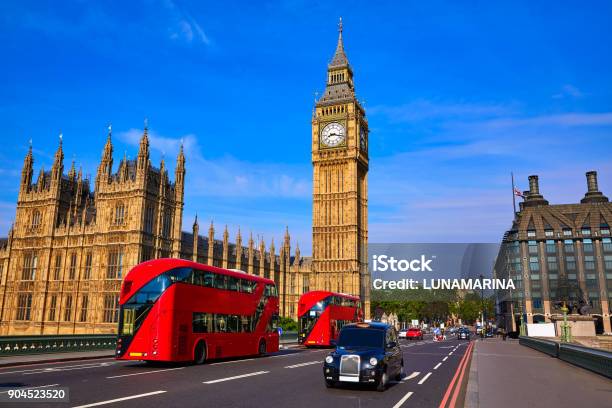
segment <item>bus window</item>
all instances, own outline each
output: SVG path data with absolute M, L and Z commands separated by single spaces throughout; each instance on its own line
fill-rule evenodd
M 206 333 L 213 332 L 213 323 L 212 314 L 204 313 L 193 313 L 193 323 L 192 325 L 193 329 L 193 333 Z
M 241 316 L 241 324 L 242 326 L 241 331 L 244 332 L 251 332 L 251 323 L 252 317 L 250 316 Z
M 224 275 L 217 275 L 215 276 L 214 287 L 217 289 L 227 289 L 227 279 L 228 277 Z
M 277 292 L 276 287 L 275 285 L 267 284 L 265 288 L 265 296 L 270 297 L 276 297 L 278 296 Z
M 227 318 L 227 332 L 234 332 L 232 333 L 240 332 L 240 319 L 238 315 L 228 315 Z
M 244 279 L 243 281 L 242 279 L 242 291 L 249 294 L 254 292 L 256 286 L 256 282 Z
M 238 291 L 239 281 L 239 279 L 234 277 L 230 277 L 232 276 L 228 277 L 227 276 L 229 283 L 228 289 L 234 291 Z
M 215 331 L 223 333 L 227 332 L 227 319 L 225 315 L 217 314 L 215 316 Z
M 120 334 L 123 335 L 133 335 L 134 333 L 134 321 L 135 311 L 136 310 L 127 308 L 123 310 L 123 324 L 121 329 L 122 329 Z
M 204 274 L 204 286 L 207 287 L 214 287 L 215 281 L 215 274 L 211 272 L 207 271 L 205 271 Z
M 193 283 L 193 276 L 191 268 L 179 268 L 171 270 L 167 273 L 172 283 L 179 282 Z

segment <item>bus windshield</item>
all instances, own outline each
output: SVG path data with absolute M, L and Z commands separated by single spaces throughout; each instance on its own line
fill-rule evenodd
M 136 332 L 144 320 L 152 306 L 166 289 L 172 284 L 176 282 L 185 282 L 191 280 L 192 270 L 188 268 L 179 268 L 164 273 L 155 277 L 132 296 L 122 307 L 121 316 L 119 327 L 119 334 L 123 336 L 131 336 Z

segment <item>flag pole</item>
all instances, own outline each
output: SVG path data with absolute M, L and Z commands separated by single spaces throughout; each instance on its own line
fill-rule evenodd
M 516 197 L 514 179 L 513 172 L 511 172 L 512 191 L 513 202 L 513 206 L 514 216 L 516 216 Z

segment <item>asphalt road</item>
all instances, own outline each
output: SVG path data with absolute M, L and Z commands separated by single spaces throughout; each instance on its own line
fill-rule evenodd
M 352 385 L 331 389 L 325 388 L 322 371 L 322 361 L 329 350 L 296 348 L 281 351 L 262 358 L 248 358 L 209 362 L 201 366 L 181 365 L 149 365 L 138 362 L 117 361 L 109 359 L 43 364 L 0 369 L 0 394 L 11 388 L 60 386 L 69 388 L 70 403 L 0 404 L 7 407 L 42 406 L 74 407 L 91 406 L 156 407 L 264 407 L 313 407 L 317 406 L 348 407 L 438 407 L 457 371 L 460 361 L 468 347 L 468 342 L 451 339 L 442 342 L 433 342 L 430 337 L 421 342 L 401 340 L 406 372 L 403 381 L 394 383 L 383 393 L 367 388 Z

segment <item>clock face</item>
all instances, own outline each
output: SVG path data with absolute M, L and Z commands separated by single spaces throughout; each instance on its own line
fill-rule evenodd
M 362 127 L 360 127 L 360 143 L 361 149 L 365 151 L 367 146 L 366 143 L 366 132 L 364 128 Z
M 321 133 L 321 141 L 323 145 L 330 147 L 335 147 L 343 143 L 345 139 L 345 128 L 340 124 L 335 122 L 329 124 L 325 126 Z

